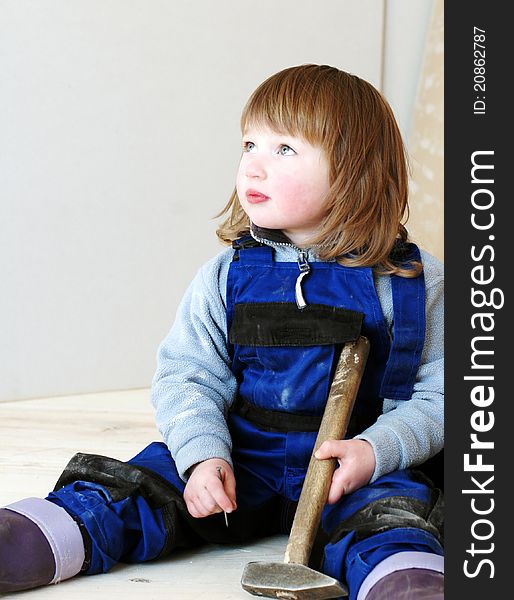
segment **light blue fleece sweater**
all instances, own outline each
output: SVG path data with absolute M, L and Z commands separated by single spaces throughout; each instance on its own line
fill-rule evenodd
M 231 439 L 226 421 L 228 411 L 235 397 L 237 386 L 227 348 L 226 315 L 226 280 L 233 252 L 229 247 L 201 267 L 182 299 L 172 328 L 157 350 L 157 368 L 152 384 L 152 402 L 155 408 L 157 426 L 175 461 L 180 476 L 187 481 L 186 471 L 196 463 L 215 457 L 224 459 L 231 464 Z M 375 450 L 376 467 L 371 481 L 386 473 L 420 464 L 438 452 L 444 446 L 443 309 L 443 265 L 427 252 L 421 251 L 426 287 L 426 338 L 412 396 L 407 402 L 384 399 L 383 413 L 374 424 L 357 437 L 368 441 Z M 394 335 L 392 300 L 389 276 L 375 276 L 375 285 L 389 331 Z M 275 260 L 297 262 L 298 254 L 294 248 L 265 241 L 275 248 Z M 308 249 L 308 262 L 319 260 L 314 251 Z

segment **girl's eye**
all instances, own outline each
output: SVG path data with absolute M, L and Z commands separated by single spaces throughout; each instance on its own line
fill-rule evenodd
M 279 154 L 284 155 L 291 155 L 296 154 L 294 150 L 289 146 L 285 144 L 281 144 L 279 148 Z
M 254 143 L 250 141 L 245 141 L 247 142 L 243 142 L 243 152 L 251 152 L 255 148 L 255 144 Z

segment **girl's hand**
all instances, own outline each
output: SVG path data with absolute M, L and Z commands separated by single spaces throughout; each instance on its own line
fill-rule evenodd
M 353 492 L 368 483 L 374 471 L 376 463 L 374 452 L 371 445 L 367 441 L 358 439 L 348 440 L 328 440 L 321 445 L 315 454 L 317 459 L 338 458 L 339 466 L 334 472 L 328 498 L 328 504 L 334 504 L 344 495 Z
M 236 482 L 231 466 L 222 459 L 215 458 L 198 463 L 190 469 L 190 476 L 184 492 L 184 498 L 189 513 L 196 518 L 206 517 L 210 515 L 224 511 L 229 513 L 236 509 Z

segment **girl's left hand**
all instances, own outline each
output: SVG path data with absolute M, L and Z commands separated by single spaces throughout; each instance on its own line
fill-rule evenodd
M 367 441 L 358 439 L 348 440 L 329 440 L 324 442 L 315 453 L 315 457 L 319 459 L 337 458 L 340 466 L 335 469 L 328 497 L 328 504 L 334 504 L 344 495 L 348 494 L 367 484 L 374 472 L 376 463 L 374 452 L 372 447 Z

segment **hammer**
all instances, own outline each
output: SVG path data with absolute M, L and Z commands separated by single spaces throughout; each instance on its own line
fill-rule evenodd
M 369 341 L 361 335 L 356 341 L 348 342 L 344 345 L 333 379 L 319 430 L 302 489 L 289 538 L 283 563 L 265 562 L 251 562 L 246 565 L 241 580 L 242 587 L 253 595 L 294 600 L 320 600 L 347 596 L 348 592 L 345 586 L 335 579 L 308 567 L 308 563 L 323 508 L 326 503 L 337 459 L 318 460 L 313 455 L 324 441 L 331 439 L 343 439 L 347 429 L 353 407 L 369 352 Z

